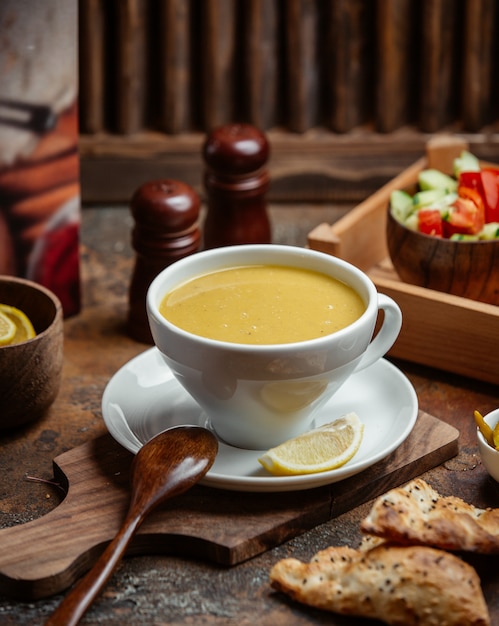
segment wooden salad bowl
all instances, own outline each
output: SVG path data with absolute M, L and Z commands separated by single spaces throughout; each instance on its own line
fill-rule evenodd
M 63 316 L 61 302 L 51 291 L 38 284 L 24 279 L 11 276 L 0 276 L 0 303 L 15 307 L 23 311 L 31 321 L 36 333 L 35 337 L 21 343 L 0 347 L 0 429 L 14 428 L 38 419 L 54 401 L 59 391 L 63 360 Z
M 499 305 L 499 240 L 475 241 L 457 241 L 435 237 L 411 230 L 395 219 L 387 208 L 387 246 L 392 263 L 398 275 L 404 282 L 490 304 Z

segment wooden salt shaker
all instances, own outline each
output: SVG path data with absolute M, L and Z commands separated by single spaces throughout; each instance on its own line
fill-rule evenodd
M 178 181 L 165 179 L 147 182 L 138 188 L 132 197 L 130 208 L 135 224 L 132 233 L 132 245 L 137 254 L 129 291 L 129 310 L 127 324 L 127 331 L 132 338 L 145 343 L 153 343 L 146 312 L 146 298 L 148 287 L 157 274 L 175 261 L 199 250 L 201 237 L 198 223 L 200 202 L 198 195 L 189 185 Z
M 258 129 L 248 124 L 229 124 L 214 129 L 206 138 L 202 152 L 206 167 L 204 177 L 207 206 L 207 212 L 204 224 L 204 248 L 210 248 L 238 244 L 271 242 L 271 228 L 267 211 L 266 194 L 269 184 L 269 175 L 263 167 L 268 160 L 270 149 L 265 135 Z

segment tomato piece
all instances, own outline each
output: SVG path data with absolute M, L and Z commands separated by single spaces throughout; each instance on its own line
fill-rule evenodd
M 483 195 L 485 206 L 485 223 L 495 222 L 499 222 L 499 170 L 488 168 L 484 168 L 481 172 L 481 179 L 483 190 Z
M 474 189 L 467 187 L 463 187 L 458 189 L 458 196 L 464 198 L 471 200 L 476 206 L 479 213 L 485 215 L 485 207 L 483 198 L 480 192 Z
M 429 235 L 439 237 L 443 237 L 443 224 L 441 215 L 439 209 L 421 209 L 418 213 L 418 228 L 419 232 Z
M 476 234 L 483 228 L 484 222 L 484 205 L 479 194 L 473 190 L 467 189 L 471 196 L 478 197 L 478 203 L 469 197 L 458 197 L 454 204 L 450 208 L 448 216 L 444 222 L 443 226 L 444 230 L 444 235 L 448 238 L 455 234 Z

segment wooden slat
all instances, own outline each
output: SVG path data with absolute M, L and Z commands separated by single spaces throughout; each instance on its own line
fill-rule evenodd
M 162 0 L 160 7 L 160 29 L 161 35 L 159 44 L 160 56 L 160 64 L 162 77 L 160 123 L 163 131 L 173 134 L 189 130 L 190 126 L 191 51 L 190 30 L 190 1 L 182 0 Z
M 372 26 L 374 15 L 374 3 L 364 0 L 338 0 L 329 4 L 327 20 L 324 67 L 324 79 L 327 104 L 326 121 L 329 127 L 336 132 L 345 133 L 369 120 L 370 105 L 372 98 L 372 85 L 368 77 L 374 66 L 374 40 Z
M 453 0 L 425 0 L 421 9 L 421 22 L 424 26 L 421 30 L 420 72 L 418 77 L 420 114 L 420 127 L 427 132 L 435 132 L 448 124 L 456 113 L 456 104 L 458 100 L 457 80 L 461 62 L 460 55 L 456 54 L 462 48 L 458 38 L 458 19 L 460 11 L 460 5 Z
M 270 199 L 277 201 L 340 201 L 359 202 L 422 155 L 425 148 L 425 139 L 414 132 L 404 132 L 395 137 L 360 134 L 352 134 L 339 141 L 333 133 L 318 132 L 304 143 L 301 135 L 280 130 L 271 130 L 267 134 L 271 147 L 269 170 L 271 177 Z M 82 156 L 82 189 L 85 202 L 128 202 L 134 189 L 145 180 L 168 174 L 189 184 L 201 193 L 202 171 L 201 146 L 205 135 L 201 133 L 185 133 L 177 137 L 169 137 L 157 133 L 148 132 L 134 135 L 133 140 L 110 134 L 80 138 L 80 152 Z
M 417 76 L 412 65 L 412 57 L 415 53 L 412 34 L 414 34 L 411 11 L 412 5 L 411 0 L 377 0 L 377 30 L 378 44 L 376 74 L 376 104 L 375 121 L 377 130 L 381 132 L 391 132 L 411 121 L 413 117 L 411 111 L 415 104 L 413 93 Z
M 279 77 L 278 56 L 278 9 L 276 0 L 247 0 L 243 5 L 244 39 L 244 50 L 243 65 L 245 80 L 245 88 L 244 92 L 249 122 L 264 130 L 276 125 L 278 120 Z
M 489 122 L 492 114 L 490 102 L 493 73 L 493 61 L 494 40 L 499 34 L 494 30 L 496 10 L 496 2 L 492 0 L 466 0 L 465 6 L 463 48 L 464 46 L 462 81 L 461 89 L 463 106 L 462 116 L 466 128 L 474 132 Z M 497 51 L 494 59 L 497 64 Z M 497 111 L 493 112 L 497 115 Z
M 79 82 L 80 128 L 83 133 L 96 133 L 104 130 L 104 108 L 105 104 L 104 91 L 104 69 L 106 48 L 104 38 L 104 9 L 101 0 L 86 0 L 79 3 L 79 40 L 85 43 L 92 41 L 92 45 L 81 45 L 79 57 Z
M 285 39 L 286 71 L 286 80 L 285 101 L 287 126 L 292 132 L 303 132 L 317 124 L 318 99 L 317 48 L 318 15 L 316 2 L 312 0 L 289 0 L 284 3 L 286 32 Z
M 144 124 L 144 119 L 146 100 L 146 0 L 116 0 L 117 35 L 117 71 L 116 75 L 117 85 L 116 114 L 115 119 L 118 132 L 128 135 L 141 130 Z
M 235 72 L 236 4 L 231 0 L 205 0 L 202 4 L 203 10 L 203 19 L 201 57 L 202 77 L 201 81 L 202 91 L 194 90 L 195 97 L 202 97 L 202 119 L 205 129 L 209 130 L 218 125 L 231 121 L 235 111 Z
M 332 133 L 318 131 L 304 141 L 302 135 L 289 133 L 284 130 L 271 130 L 266 133 L 271 145 L 271 157 L 268 168 L 271 176 L 269 199 L 276 202 L 360 202 L 413 163 L 424 154 L 428 136 L 409 129 L 397 133 L 386 135 L 364 132 L 354 133 L 341 137 Z M 133 140 L 114 134 L 100 134 L 94 137 L 80 136 L 82 188 L 84 202 L 128 202 L 135 188 L 145 180 L 168 174 L 189 184 L 202 194 L 202 171 L 201 146 L 204 139 L 204 133 L 184 133 L 180 136 L 170 137 L 157 133 L 147 132 L 134 135 Z M 485 143 L 482 135 L 461 135 L 468 143 L 471 151 L 483 160 L 499 162 L 499 136 L 492 134 Z

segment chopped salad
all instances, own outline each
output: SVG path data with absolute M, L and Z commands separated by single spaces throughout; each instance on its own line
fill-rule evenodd
M 499 239 L 499 167 L 481 167 L 478 159 L 468 151 L 463 151 L 460 156 L 454 160 L 454 178 L 435 169 L 421 170 L 418 179 L 419 189 L 413 196 L 402 190 L 393 190 L 390 199 L 390 210 L 394 218 L 410 229 L 429 235 L 453 240 L 470 241 Z

